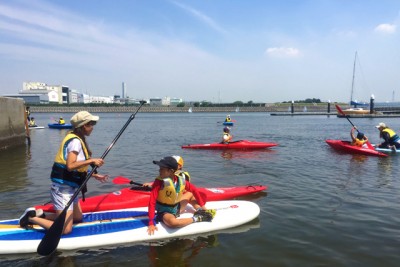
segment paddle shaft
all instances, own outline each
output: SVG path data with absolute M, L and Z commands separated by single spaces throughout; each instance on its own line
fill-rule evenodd
M 64 227 L 66 215 L 67 210 L 84 187 L 90 178 L 97 170 L 98 166 L 95 166 L 87 175 L 85 179 L 79 188 L 74 193 L 62 212 L 56 219 L 53 223 L 51 227 L 47 230 L 38 247 L 37 251 L 39 255 L 46 256 L 52 254 L 56 249 L 60 240 Z M 117 141 L 122 134 L 128 126 L 145 102 L 141 101 L 140 105 L 134 113 L 130 116 L 128 120 L 114 139 L 106 150 L 101 157 L 101 159 L 104 159 Z
M 335 105 L 335 106 L 339 113 L 343 115 L 349 122 L 357 131 L 358 133 L 359 131 L 357 128 L 351 121 L 348 117 L 342 110 L 338 105 Z

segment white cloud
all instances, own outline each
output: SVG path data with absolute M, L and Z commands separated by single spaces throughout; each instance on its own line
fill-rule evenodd
M 193 8 L 177 2 L 173 1 L 171 2 L 175 4 L 175 5 L 185 10 L 204 23 L 216 31 L 224 34 L 226 33 L 225 29 L 224 29 L 216 23 L 213 19 L 206 15 Z
M 375 31 L 378 32 L 388 34 L 392 34 L 396 32 L 396 30 L 397 26 L 393 24 L 381 24 L 376 27 L 375 26 Z
M 267 49 L 265 53 L 266 55 L 276 57 L 289 57 L 291 58 L 300 56 L 300 52 L 297 48 L 287 47 L 272 47 Z

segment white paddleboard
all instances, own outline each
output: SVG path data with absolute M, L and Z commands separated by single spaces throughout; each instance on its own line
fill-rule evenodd
M 147 232 L 148 221 L 147 212 L 147 208 L 138 208 L 90 213 L 84 214 L 84 222 L 75 225 L 71 234 L 65 235 L 61 238 L 58 246 L 58 250 L 72 250 L 95 247 L 159 240 L 210 233 L 239 226 L 251 221 L 258 217 L 260 210 L 259 206 L 253 202 L 240 200 L 207 202 L 206 206 L 210 209 L 216 209 L 216 214 L 212 222 L 204 222 L 194 223 L 181 228 L 169 228 L 162 223 L 157 224 L 158 231 L 150 237 Z M 35 253 L 40 242 L 44 235 L 45 231 L 37 226 L 28 230 L 18 227 L 18 220 L 6 220 L 0 222 L 0 254 Z M 181 217 L 192 217 L 194 210 L 189 206 L 185 213 L 181 214 Z
M 400 153 L 400 149 L 396 149 L 396 151 L 392 150 L 393 149 L 381 148 L 375 147 L 375 150 L 380 152 L 387 153 Z

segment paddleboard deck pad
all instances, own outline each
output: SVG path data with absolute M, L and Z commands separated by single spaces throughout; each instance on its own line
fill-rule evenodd
M 85 213 L 83 221 L 80 223 L 74 224 L 72 233 L 61 237 L 57 250 L 73 250 L 104 246 L 119 245 L 128 243 L 145 242 L 209 233 L 242 225 L 253 220 L 258 217 L 260 210 L 259 206 L 253 202 L 240 200 L 223 201 L 207 202 L 206 206 L 210 209 L 216 209 L 216 214 L 212 222 L 205 222 L 193 223 L 181 228 L 169 228 L 162 223 L 157 224 L 158 231 L 153 235 L 148 235 L 147 230 L 148 222 L 147 207 L 110 211 L 106 211 L 91 213 Z M 0 254 L 8 254 L 35 253 L 39 244 L 45 233 L 43 228 L 36 226 L 26 229 L 19 227 L 17 219 L 0 221 Z M 194 209 L 189 205 L 187 209 L 181 216 L 183 218 L 189 218 L 193 216 Z

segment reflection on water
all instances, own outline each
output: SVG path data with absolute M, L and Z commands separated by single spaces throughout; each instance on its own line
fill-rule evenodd
M 21 188 L 25 187 L 27 180 L 27 174 L 28 162 L 31 158 L 30 146 L 26 145 L 22 145 L 16 147 L 10 148 L 6 150 L 0 150 L 0 192 L 10 192 L 15 190 Z
M 249 150 L 238 150 L 230 149 L 232 150 L 213 151 L 216 153 L 220 153 L 222 158 L 227 159 L 225 160 L 238 159 L 244 159 L 263 160 L 267 160 L 271 155 L 269 154 L 273 154 L 277 151 L 273 149 L 269 149 Z
M 192 261 L 199 253 L 201 249 L 205 248 L 214 247 L 218 246 L 218 240 L 216 235 L 212 235 L 205 237 L 200 237 L 193 239 L 178 239 L 170 241 L 166 244 L 160 243 L 150 243 L 149 254 L 150 266 L 158 267 L 177 266 L 190 266 Z
M 234 115 L 237 122 L 234 129 L 235 138 L 280 143 L 277 147 L 255 151 L 209 151 L 180 149 L 182 144 L 199 143 L 220 139 L 221 128 L 214 125 L 227 114 L 209 113 L 155 114 L 139 113 L 107 156 L 106 162 L 100 171 L 115 177 L 120 175 L 132 178 L 138 182 L 152 181 L 159 171 L 152 162 L 167 155 L 181 155 L 185 161 L 185 168 L 191 175 L 197 187 L 217 187 L 243 185 L 254 183 L 268 185 L 268 191 L 244 199 L 256 202 L 262 210 L 254 229 L 241 233 L 219 231 L 211 234 L 216 236 L 218 246 L 212 246 L 212 241 L 206 239 L 174 240 L 161 243 L 151 251 L 148 243 L 134 244 L 58 253 L 49 258 L 39 258 L 33 255 L 0 256 L 0 266 L 150 266 L 156 258 L 158 262 L 171 262 L 170 252 L 181 265 L 202 266 L 313 266 L 398 266 L 398 233 L 400 219 L 398 166 L 400 166 L 400 154 L 382 158 L 336 153 L 325 143 L 326 139 L 349 140 L 349 122 L 334 116 L 303 116 L 283 117 L 241 112 Z M 31 143 L 30 151 L 23 147 L 6 153 L 0 152 L 0 215 L 1 219 L 16 218 L 29 205 L 47 202 L 49 198 L 49 175 L 54 156 L 66 131 L 43 129 L 31 132 Z M 100 114 L 100 120 L 88 141 L 94 155 L 100 156 L 114 138 L 130 114 L 110 114 Z M 357 124 L 374 144 L 380 140 L 374 126 L 381 121 L 374 119 L 360 119 Z M 90 196 L 117 191 L 121 187 L 111 183 L 101 184 L 90 180 Z M 59 114 L 35 114 L 37 125 L 47 125 L 50 116 L 58 117 Z M 400 129 L 400 120 L 387 118 L 385 122 L 395 129 Z M 186 249 L 174 254 L 179 242 Z M 73 114 L 61 114 L 68 118 Z M 224 259 L 223 263 L 214 259 Z

